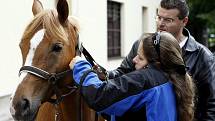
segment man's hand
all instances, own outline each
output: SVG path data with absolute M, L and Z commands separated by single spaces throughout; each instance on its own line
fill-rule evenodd
M 71 70 L 72 68 L 73 70 L 75 63 L 76 63 L 81 60 L 85 60 L 79 56 L 77 56 L 73 58 L 69 65 Z

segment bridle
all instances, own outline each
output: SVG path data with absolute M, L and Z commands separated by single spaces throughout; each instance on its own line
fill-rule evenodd
M 51 97 L 48 101 L 49 102 L 55 106 L 55 121 L 58 121 L 60 113 L 58 111 L 58 106 L 63 99 L 65 97 L 71 94 L 77 90 L 78 88 L 75 84 L 71 86 L 67 85 L 66 84 L 66 88 L 70 90 L 68 93 L 64 94 L 62 94 L 60 90 L 58 85 L 59 81 L 63 79 L 66 75 L 72 75 L 72 69 L 70 69 L 57 73 L 50 73 L 46 71 L 41 69 L 34 66 L 22 66 L 19 71 L 19 75 L 21 75 L 22 72 L 26 72 L 43 79 L 47 81 L 52 86 L 54 90 L 54 94 L 56 95 L 56 99 L 52 99 Z M 82 56 L 81 55 L 82 52 L 88 62 L 93 66 L 97 65 L 98 67 L 98 71 L 105 73 L 107 76 L 107 72 L 106 69 L 101 66 L 97 63 L 96 62 L 86 49 L 79 40 L 79 35 L 77 38 L 77 44 L 75 48 L 76 52 L 76 55 Z M 82 114 L 80 113 L 84 112 L 82 110 L 82 106 L 81 102 L 82 100 L 80 96 L 79 95 L 78 103 L 79 101 L 79 105 L 77 110 L 81 110 L 78 112 L 80 112 L 77 117 L 78 117 L 78 121 L 82 121 L 83 119 Z M 98 116 L 96 112 L 95 117 L 95 121 L 98 121 Z
M 56 93 L 56 99 L 50 99 L 47 101 L 53 104 L 58 104 L 62 101 L 65 96 L 66 98 L 66 96 L 71 94 L 77 90 L 77 86 L 75 85 L 72 86 L 66 85 L 66 89 L 67 87 L 70 91 L 69 92 L 65 94 L 61 94 L 58 85 L 57 85 L 59 81 L 63 79 L 66 75 L 70 74 L 70 75 L 72 74 L 72 70 L 70 69 L 67 70 L 59 73 L 50 73 L 39 68 L 32 66 L 25 66 L 21 67 L 19 71 L 19 76 L 22 72 L 26 72 L 41 78 L 48 81 L 49 84 L 52 85 L 52 86 L 54 90 L 55 95 Z

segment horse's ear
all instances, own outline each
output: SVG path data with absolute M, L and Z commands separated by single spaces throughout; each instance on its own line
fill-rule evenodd
M 68 17 L 69 11 L 68 4 L 66 0 L 59 0 L 57 4 L 57 9 L 59 21 L 62 23 L 60 24 L 64 24 Z
M 43 9 L 42 3 L 38 0 L 34 0 L 32 8 L 32 11 L 34 16 L 41 12 Z

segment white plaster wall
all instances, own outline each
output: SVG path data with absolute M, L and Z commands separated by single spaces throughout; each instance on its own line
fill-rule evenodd
M 72 0 L 72 14 L 80 19 L 81 23 L 81 29 L 80 36 L 81 40 L 92 55 L 98 63 L 102 65 L 108 69 L 115 69 L 121 63 L 122 59 L 114 59 L 108 60 L 107 55 L 107 0 L 92 0 L 88 1 L 84 0 Z M 126 56 L 129 52 L 134 41 L 138 39 L 143 32 L 154 32 L 156 29 L 154 17 L 155 19 L 156 9 L 160 0 L 113 0 L 122 4 L 122 21 L 121 26 L 122 34 L 121 39 L 122 37 L 122 57 Z M 142 21 L 142 10 L 143 6 L 147 8 L 144 19 L 146 22 L 143 28 Z
M 19 47 L 19 43 L 21 39 L 22 34 L 25 28 L 32 18 L 33 16 L 31 9 L 32 11 L 32 6 L 33 0 L 21 0 L 17 1 L 11 0 L 6 0 L 0 4 L 0 13 L 1 17 L 0 22 L 0 38 L 1 42 L 0 53 L 1 58 L 0 61 L 0 72 L 1 78 L 0 83 L 1 81 L 0 88 L 0 96 L 5 94 L 7 93 L 11 93 L 11 89 L 12 91 L 16 85 L 18 81 L 18 73 L 19 69 L 21 66 L 22 62 L 21 53 Z M 47 3 L 43 1 L 42 1 L 44 4 L 44 8 L 50 8 L 55 5 L 51 2 Z
M 11 0 L 6 0 L 0 4 L 0 13 L 1 17 L 0 22 L 0 38 L 1 42 L 0 53 L 1 58 L 0 61 L 0 72 L 1 78 L 0 83 L 0 96 L 11 92 L 17 83 L 18 77 L 18 72 L 19 68 L 21 65 L 21 54 L 18 45 L 23 31 L 26 26 L 26 23 L 28 23 L 31 17 L 31 1 L 29 0 L 21 0 L 17 1 Z
M 10 95 L 6 95 L 1 97 L 0 98 L 0 108 L 1 106 L 0 111 L 0 121 L 13 121 L 13 119 L 11 115 L 10 116 L 9 107 L 9 101 Z
M 106 0 L 72 0 L 72 15 L 77 17 L 79 19 L 81 28 L 80 33 L 80 41 L 82 41 L 85 47 L 90 53 L 94 58 L 96 61 L 102 65 L 106 65 L 107 59 L 107 17 L 106 19 L 107 14 L 106 10 L 107 6 Z

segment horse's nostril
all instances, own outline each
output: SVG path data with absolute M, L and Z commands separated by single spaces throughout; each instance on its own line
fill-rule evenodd
M 23 99 L 21 102 L 21 107 L 23 111 L 28 109 L 30 107 L 30 103 L 28 99 Z

